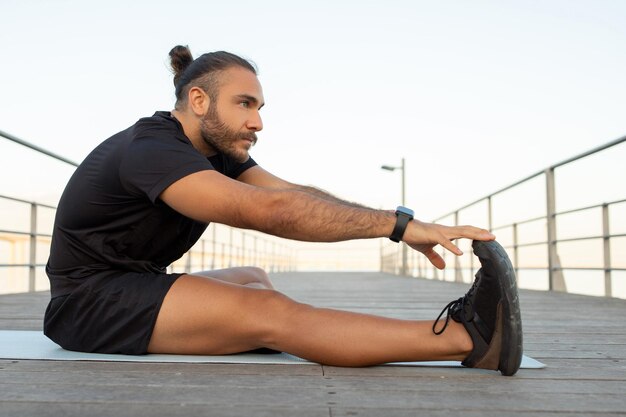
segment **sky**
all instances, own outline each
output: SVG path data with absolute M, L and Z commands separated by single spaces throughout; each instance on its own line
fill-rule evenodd
M 382 164 L 399 165 L 402 157 L 406 158 L 407 202 L 422 219 L 431 219 L 527 176 L 549 165 L 626 134 L 625 98 L 626 49 L 626 3 L 622 1 L 319 1 L 314 2 L 258 1 L 143 1 L 3 0 L 0 5 L 3 22 L 0 31 L 3 56 L 0 68 L 0 129 L 79 162 L 100 142 L 144 116 L 173 107 L 173 86 L 166 56 L 174 44 L 187 44 L 195 55 L 216 50 L 230 50 L 256 62 L 267 103 L 262 112 L 265 128 L 252 155 L 264 168 L 288 180 L 318 186 L 343 197 L 376 207 L 393 208 L 400 202 L 400 174 L 380 170 Z M 44 181 L 69 171 L 56 162 L 45 172 Z M 0 151 L 8 155 L 14 150 L 4 143 Z M 9 158 L 23 167 L 22 158 Z
M 336 195 L 377 208 L 393 208 L 400 203 L 400 173 L 380 170 L 381 164 L 396 165 L 406 158 L 407 205 L 415 210 L 417 218 L 429 221 L 560 161 L 626 135 L 626 48 L 626 2 L 620 0 L 434 1 L 407 0 L 363 1 L 178 1 L 0 0 L 2 60 L 0 67 L 0 129 L 79 162 L 101 141 L 158 110 L 172 110 L 174 101 L 172 76 L 168 68 L 168 51 L 177 44 L 188 45 L 195 56 L 215 50 L 228 50 L 251 60 L 257 65 L 267 104 L 261 112 L 265 126 L 251 155 L 267 170 L 289 181 L 318 186 Z M 73 168 L 0 140 L 0 193 L 55 204 Z M 626 189 L 624 171 L 608 171 L 612 183 L 607 187 L 590 186 L 590 194 L 602 189 Z M 593 177 L 598 165 L 580 171 L 592 175 L 591 184 L 604 183 L 605 177 Z M 569 189 L 576 195 L 578 176 Z

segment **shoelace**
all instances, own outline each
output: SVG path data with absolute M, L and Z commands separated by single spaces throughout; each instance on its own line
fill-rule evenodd
M 458 306 L 462 310 L 461 317 L 462 323 L 466 323 L 464 310 L 466 302 L 472 304 L 466 295 L 462 297 L 452 301 L 446 305 L 437 318 L 433 324 L 432 328 L 434 335 L 439 335 L 443 333 L 447 327 L 449 323 L 452 313 L 453 309 Z M 447 312 L 444 324 L 441 330 L 437 331 L 436 327 L 443 314 Z
M 445 306 L 433 324 L 432 330 L 435 335 L 439 335 L 443 333 L 447 327 L 449 323 L 451 317 L 457 305 L 461 312 L 460 317 L 463 324 L 467 323 L 465 316 L 465 307 L 468 303 L 472 311 L 474 311 L 474 307 L 472 302 L 470 298 L 473 294 L 476 289 L 479 280 L 477 278 L 468 292 L 464 296 L 452 301 Z M 447 312 L 445 321 L 443 326 L 441 330 L 437 331 L 436 327 L 443 314 Z

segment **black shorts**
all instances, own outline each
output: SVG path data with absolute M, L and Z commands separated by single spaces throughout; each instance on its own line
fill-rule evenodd
M 46 310 L 44 321 L 44 334 L 65 349 L 84 352 L 115 353 L 138 355 L 146 353 L 159 311 L 166 294 L 172 285 L 181 274 L 168 274 L 125 272 L 111 273 L 88 278 L 69 294 L 52 298 Z

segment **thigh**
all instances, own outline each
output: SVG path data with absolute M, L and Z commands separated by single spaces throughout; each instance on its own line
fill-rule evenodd
M 182 275 L 172 286 L 165 297 L 157 318 L 148 349 L 152 353 L 193 354 L 224 354 L 240 352 L 268 346 L 268 342 L 272 336 L 272 332 L 289 313 L 290 309 L 297 308 L 300 304 L 273 290 L 252 288 L 212 278 L 195 275 Z

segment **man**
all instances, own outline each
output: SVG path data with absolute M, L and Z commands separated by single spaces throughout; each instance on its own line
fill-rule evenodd
M 514 280 L 508 260 L 488 231 L 469 226 L 449 227 L 412 220 L 411 210 L 380 211 L 345 202 L 317 189 L 295 185 L 270 174 L 249 157 L 248 153 L 263 126 L 259 112 L 265 102 L 255 68 L 241 57 L 225 52 L 206 53 L 194 61 L 188 47 L 176 46 L 170 53 L 177 99 L 173 112 L 159 112 L 104 141 L 86 158 L 69 181 L 58 208 L 47 272 L 51 282 L 52 299 L 46 312 L 44 329 L 47 336 L 68 350 L 116 353 L 227 354 L 267 347 L 321 363 L 342 366 L 364 366 L 393 361 L 439 360 L 463 360 L 466 366 L 499 370 L 508 376 L 516 372 L 521 358 L 521 327 Z M 297 302 L 274 290 L 265 272 L 256 268 L 235 268 L 191 274 L 167 274 L 165 268 L 185 253 L 202 234 L 210 221 L 298 240 L 328 242 L 355 239 L 389 237 L 423 253 L 439 269 L 446 265 L 433 246 L 440 245 L 457 255 L 462 253 L 451 241 L 458 238 L 475 239 L 475 250 L 483 265 L 470 292 L 447 306 L 445 324 L 438 329 L 432 321 L 407 321 L 314 307 Z

